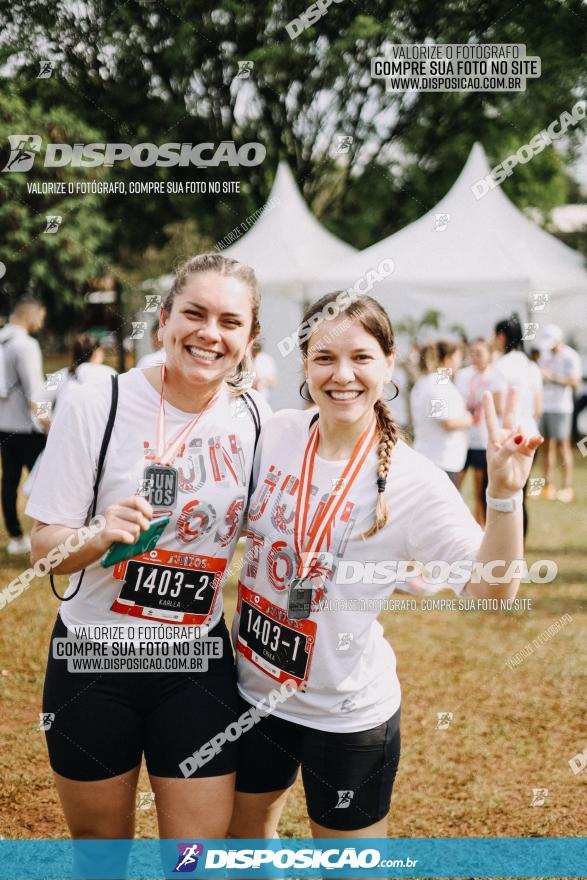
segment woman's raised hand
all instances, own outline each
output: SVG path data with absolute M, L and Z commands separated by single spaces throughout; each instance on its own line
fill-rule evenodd
M 508 390 L 504 411 L 503 424 L 500 428 L 491 392 L 486 391 L 483 395 L 483 406 L 488 433 L 487 461 L 488 475 L 488 494 L 493 497 L 508 497 L 524 487 L 528 479 L 536 449 L 543 443 L 543 437 L 538 434 L 528 438 L 523 436 L 518 426 L 514 423 L 519 388 L 513 387 Z

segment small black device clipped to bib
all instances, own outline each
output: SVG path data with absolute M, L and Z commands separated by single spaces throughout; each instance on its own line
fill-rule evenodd
M 292 620 L 302 620 L 310 617 L 313 594 L 313 586 L 305 587 L 303 578 L 296 578 L 291 582 L 288 593 L 287 617 Z

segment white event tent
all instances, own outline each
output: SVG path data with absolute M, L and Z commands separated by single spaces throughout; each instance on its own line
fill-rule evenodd
M 431 308 L 441 311 L 443 325 L 460 323 L 469 335 L 490 334 L 496 321 L 516 310 L 522 321 L 560 324 L 576 343 L 587 347 L 587 321 L 582 321 L 582 331 L 578 326 L 579 308 L 585 317 L 587 298 L 587 274 L 582 256 L 540 228 L 513 205 L 498 185 L 477 200 L 471 187 L 491 171 L 482 145 L 476 143 L 461 173 L 446 196 L 430 211 L 408 226 L 350 258 L 324 274 L 322 282 L 313 289 L 313 300 L 328 290 L 349 286 L 384 259 L 393 259 L 394 273 L 375 285 L 373 295 L 383 302 L 394 322 L 409 317 L 419 318 Z M 549 293 L 550 301 L 542 311 L 529 312 L 530 293 Z
M 356 249 L 343 242 L 324 228 L 309 210 L 297 186 L 289 166 L 283 160 L 279 165 L 273 186 L 264 211 L 251 229 L 234 244 L 224 249 L 223 254 L 249 264 L 254 268 L 262 288 L 275 289 L 282 295 L 301 303 L 307 300 L 311 287 L 322 275 L 324 270 L 357 253 Z

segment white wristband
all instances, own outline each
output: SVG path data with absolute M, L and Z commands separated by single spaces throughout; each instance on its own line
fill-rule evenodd
M 514 512 L 522 507 L 523 497 L 523 491 L 521 490 L 509 498 L 497 499 L 490 496 L 486 489 L 486 497 L 487 507 L 494 510 L 505 513 L 509 513 Z

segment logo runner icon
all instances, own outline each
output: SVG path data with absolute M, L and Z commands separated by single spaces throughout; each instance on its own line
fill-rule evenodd
M 30 134 L 24 135 L 20 134 L 18 135 L 9 135 L 8 138 L 11 149 L 11 153 L 5 166 L 2 170 L 4 172 L 21 172 L 30 170 L 34 164 L 35 157 L 41 148 L 42 140 L 39 135 Z
M 183 843 L 177 845 L 179 852 L 178 861 L 173 871 L 175 873 L 190 873 L 196 870 L 199 857 L 203 855 L 204 849 L 203 845 L 198 843 L 194 844 L 187 844 Z

